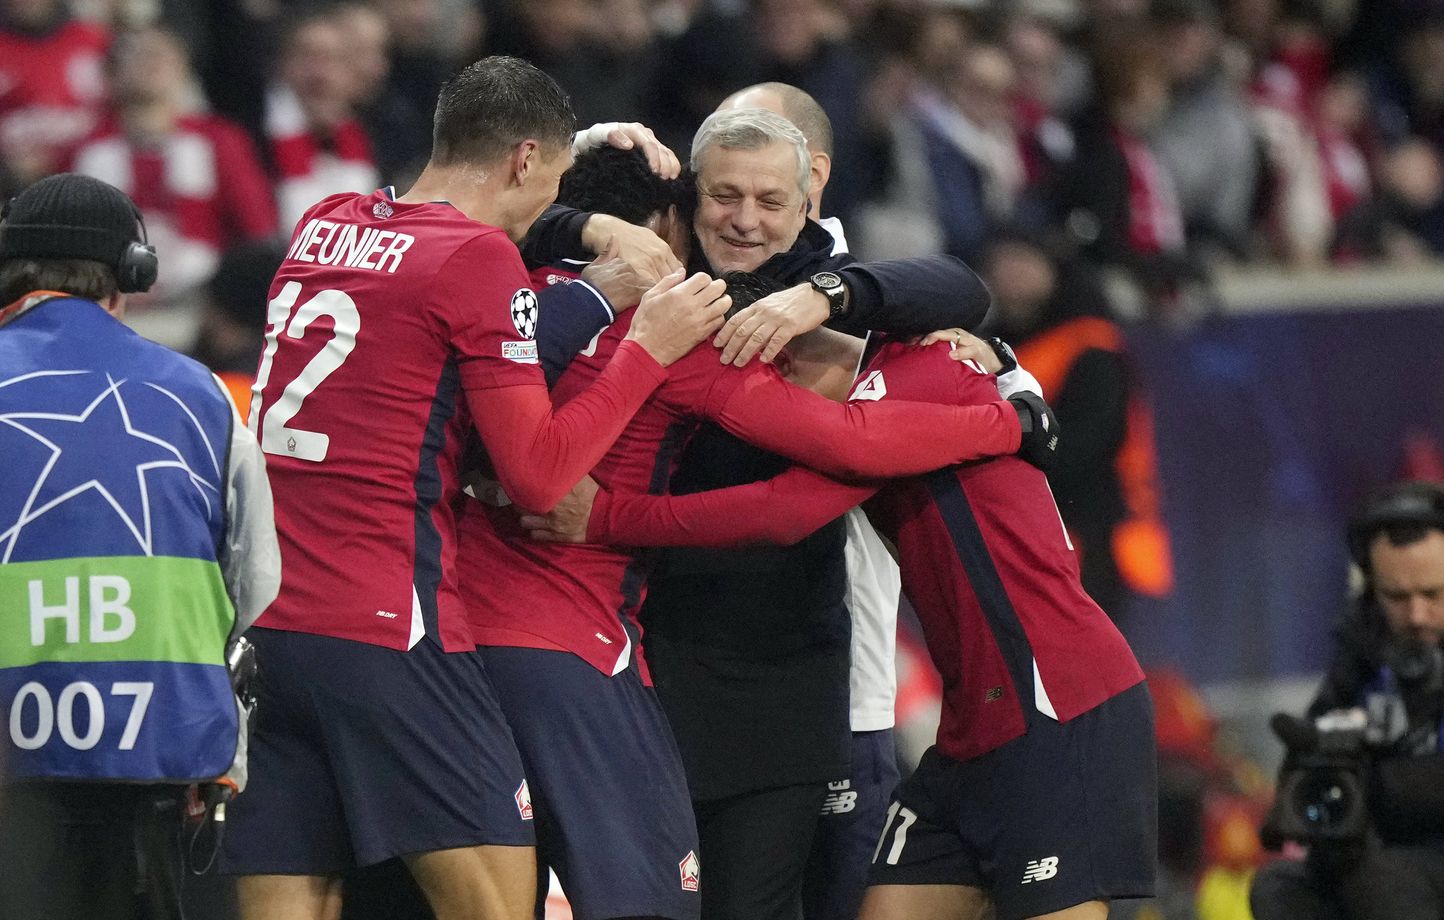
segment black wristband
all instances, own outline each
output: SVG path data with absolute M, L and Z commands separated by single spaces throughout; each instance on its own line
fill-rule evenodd
M 1001 338 L 995 336 L 985 340 L 991 348 L 1002 365 L 996 376 L 1001 376 L 1015 370 L 1018 366 L 1017 358 L 1012 348 Z

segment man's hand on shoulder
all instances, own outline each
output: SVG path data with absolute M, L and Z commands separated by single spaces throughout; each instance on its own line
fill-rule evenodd
M 795 337 L 819 327 L 830 317 L 829 299 L 808 282 L 763 297 L 728 320 L 716 337 L 714 344 L 722 349 L 720 361 L 742 367 L 755 356 L 765 363 L 770 361 Z
M 946 341 L 952 345 L 948 357 L 959 362 L 971 361 L 981 367 L 988 373 L 996 375 L 1003 372 L 1004 362 L 991 344 L 960 328 L 950 328 L 933 332 L 923 337 L 917 344 L 924 346 Z
M 635 340 L 664 367 L 679 359 L 719 329 L 732 300 L 725 292 L 725 283 L 700 272 L 686 279 L 680 269 L 661 280 L 643 295 L 626 338 Z
M 600 487 L 590 476 L 586 476 L 546 515 L 522 514 L 520 524 L 534 541 L 559 543 L 585 543 L 593 505 Z

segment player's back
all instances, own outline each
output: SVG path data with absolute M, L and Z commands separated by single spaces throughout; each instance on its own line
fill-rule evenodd
M 1024 705 L 1066 722 L 1143 678 L 1121 633 L 1082 589 L 1076 559 L 1043 472 L 1016 457 L 998 457 L 892 483 L 868 503 L 868 512 L 897 546 L 904 589 L 919 614 L 931 654 L 944 679 L 944 710 L 938 740 L 941 751 L 959 760 L 974 757 L 1024 733 Z M 922 348 L 887 342 L 871 357 L 850 398 L 982 404 L 998 398 L 994 378 L 976 366 L 950 360 L 946 345 Z
M 406 649 L 425 633 L 452 649 L 470 646 L 453 579 L 454 527 L 450 502 L 456 490 L 459 437 L 469 418 L 463 407 L 462 378 L 475 379 L 478 370 L 463 366 L 484 348 L 465 306 L 508 295 L 526 280 L 519 256 L 502 231 L 472 221 L 444 202 L 404 205 L 381 193 L 332 195 L 304 215 L 270 290 L 267 332 L 249 419 L 268 458 L 283 560 L 283 587 L 258 625 L 338 636 Z M 524 340 L 499 344 L 513 361 L 535 363 L 535 343 Z

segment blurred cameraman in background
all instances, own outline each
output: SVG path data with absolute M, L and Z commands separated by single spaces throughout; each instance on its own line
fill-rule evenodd
M 1263 830 L 1270 847 L 1289 840 L 1310 845 L 1307 860 L 1277 862 L 1259 871 L 1250 894 L 1256 920 L 1434 920 L 1444 917 L 1444 749 L 1441 745 L 1441 720 L 1444 716 L 1444 485 L 1415 482 L 1394 486 L 1377 496 L 1350 525 L 1350 551 L 1365 576 L 1364 590 L 1337 634 L 1338 646 L 1330 669 L 1304 721 L 1276 715 L 1273 726 L 1288 748 L 1275 805 Z

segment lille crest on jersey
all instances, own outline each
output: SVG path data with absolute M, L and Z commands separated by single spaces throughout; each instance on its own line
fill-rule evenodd
M 679 863 L 679 869 L 682 889 L 686 891 L 697 892 L 700 886 L 700 863 L 694 851 L 689 851 Z

